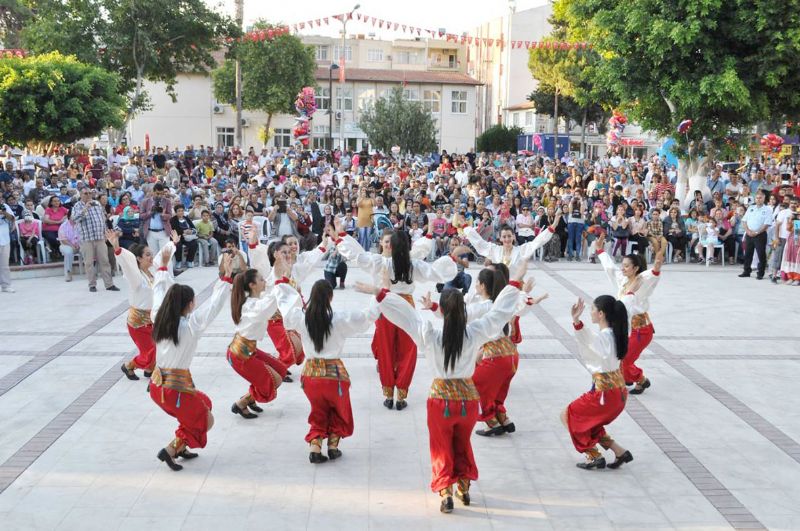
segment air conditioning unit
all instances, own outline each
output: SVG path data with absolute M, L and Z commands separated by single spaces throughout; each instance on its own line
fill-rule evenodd
M 246 128 L 250 126 L 250 120 L 246 118 L 242 118 L 241 122 L 241 126 L 244 128 Z
M 342 112 L 340 111 L 336 111 L 335 114 L 335 119 L 338 121 L 342 120 Z
M 214 114 L 223 114 L 224 112 L 224 106 L 221 104 L 219 104 L 218 103 L 213 105 L 212 109 Z

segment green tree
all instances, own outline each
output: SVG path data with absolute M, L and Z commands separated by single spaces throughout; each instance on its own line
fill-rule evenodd
M 56 0 L 29 0 L 30 5 L 36 8 L 36 14 L 22 30 L 23 44 L 34 53 L 44 53 L 55 50 L 75 56 L 83 62 L 100 66 L 119 75 L 121 92 L 128 97 L 126 123 L 138 111 L 147 108 L 148 97 L 143 85 L 145 80 L 164 83 L 168 94 L 176 99 L 175 86 L 178 74 L 184 72 L 206 72 L 217 65 L 213 53 L 222 46 L 226 37 L 238 35 L 239 31 L 233 21 L 209 7 L 203 0 Z
M 502 124 L 498 124 L 488 129 L 478 136 L 476 143 L 478 152 L 506 152 L 508 151 L 517 152 L 517 142 L 518 136 L 524 132 L 520 127 L 514 126 L 510 128 Z
M 592 42 L 601 59 L 596 68 L 596 79 L 624 102 L 629 116 L 643 127 L 675 138 L 685 158 L 687 141 L 709 139 L 704 146 L 715 151 L 732 132 L 746 130 L 761 121 L 783 122 L 787 118 L 795 122 L 800 114 L 800 62 L 796 61 L 800 50 L 800 0 L 781 2 L 733 0 L 556 0 L 553 12 L 567 27 L 572 36 Z M 677 124 L 684 119 L 692 119 L 695 123 L 687 136 L 676 134 Z
M 32 11 L 24 0 L 0 0 L 0 48 L 8 48 L 12 49 L 21 47 L 20 33 L 24 25 L 32 15 Z
M 52 142 L 71 142 L 78 139 L 94 136 L 106 128 L 122 125 L 126 101 L 120 93 L 118 76 L 96 66 L 83 64 L 73 57 L 66 57 L 54 52 L 44 55 L 0 60 L 0 143 L 8 143 L 16 145 L 39 145 Z
M 299 91 L 306 86 L 316 86 L 315 75 L 316 64 L 313 47 L 305 45 L 298 37 L 288 34 L 282 34 L 270 40 L 258 41 L 245 40 L 234 45 L 223 65 L 213 72 L 214 94 L 220 102 L 231 104 L 235 103 L 235 57 L 241 61 L 242 79 L 242 106 L 246 109 L 261 111 L 267 114 L 266 130 L 269 130 L 273 114 L 294 113 L 294 101 Z M 262 20 L 253 25 L 255 30 L 268 30 L 277 27 Z
M 435 151 L 438 149 L 436 124 L 430 113 L 426 111 L 421 103 L 417 101 L 410 101 L 404 97 L 402 87 L 394 87 L 387 98 L 380 98 L 362 113 L 359 122 L 359 126 L 366 134 L 371 145 L 381 151 L 389 152 L 393 146 L 399 146 L 402 152 L 417 154 Z

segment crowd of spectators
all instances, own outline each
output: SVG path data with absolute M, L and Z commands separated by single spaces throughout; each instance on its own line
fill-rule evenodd
M 757 157 L 732 164 L 714 166 L 707 179 L 710 197 L 698 190 L 686 209 L 675 195 L 677 170 L 657 155 L 645 160 L 617 156 L 588 160 L 567 154 L 561 160 L 507 153 L 434 154 L 401 158 L 377 153 L 308 151 L 198 147 L 121 148 L 111 152 L 62 145 L 45 154 L 3 146 L 0 159 L 0 288 L 11 291 L 7 264 L 31 264 L 43 260 L 64 261 L 65 280 L 71 280 L 75 257 L 84 261 L 93 292 L 98 272 L 107 289 L 115 290 L 112 277 L 115 269 L 114 255 L 104 240 L 105 228 L 118 230 L 122 247 L 145 241 L 154 253 L 169 240 L 172 229 L 179 233 L 175 268 L 216 265 L 221 248 L 240 249 L 246 256 L 249 234 L 256 230 L 263 239 L 296 238 L 303 250 L 316 246 L 335 215 L 343 219 L 343 227 L 368 250 L 378 243 L 383 230 L 406 229 L 413 241 L 430 233 L 436 242 L 432 259 L 467 241 L 451 223 L 454 214 L 462 215 L 486 240 L 497 241 L 501 227 L 510 226 L 520 244 L 531 240 L 545 227 L 555 224 L 557 232 L 538 257 L 545 261 L 595 261 L 592 243 L 601 232 L 608 234 L 609 253 L 618 259 L 631 250 L 651 258 L 660 252 L 668 253 L 667 260 L 685 260 L 709 265 L 722 261 L 744 263 L 747 242 L 763 233 L 768 255 L 755 248 L 762 272 L 768 261 L 773 281 L 800 285 L 798 198 L 800 194 L 800 163 L 789 157 Z M 328 253 L 324 276 L 343 288 L 347 264 L 337 252 Z M 762 230 L 756 230 L 747 210 L 762 201 L 770 210 Z M 469 288 L 462 269 L 454 285 Z

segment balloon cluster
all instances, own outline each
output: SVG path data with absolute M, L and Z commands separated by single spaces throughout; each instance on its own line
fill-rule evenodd
M 295 108 L 299 115 L 295 120 L 297 122 L 293 130 L 293 135 L 296 141 L 298 141 L 305 147 L 309 145 L 310 129 L 310 121 L 317 108 L 315 100 L 315 92 L 313 87 L 304 87 L 297 96 L 295 103 Z
M 616 153 L 618 152 L 621 138 L 628 120 L 625 115 L 618 111 L 613 111 L 612 117 L 608 121 L 609 129 L 606 136 L 608 151 Z
M 781 149 L 784 142 L 783 138 L 781 136 L 774 133 L 770 133 L 761 137 L 760 143 L 762 147 L 765 151 L 779 152 Z
M 533 137 L 533 142 L 538 151 L 543 151 L 543 143 L 541 135 L 537 134 L 536 133 Z

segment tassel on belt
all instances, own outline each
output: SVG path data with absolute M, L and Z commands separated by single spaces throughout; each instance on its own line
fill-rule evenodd
M 248 339 L 237 333 L 229 345 L 228 350 L 235 356 L 240 359 L 245 360 L 251 357 L 255 353 L 257 345 L 257 341 Z
M 449 406 L 451 401 L 461 401 L 461 416 L 466 416 L 466 401 L 475 400 L 479 400 L 480 396 L 473 382 L 472 378 L 458 379 L 445 379 L 435 378 L 432 383 L 429 398 L 445 400 L 444 418 L 450 417 L 450 410 Z
M 196 392 L 190 371 L 187 369 L 175 369 L 173 368 L 167 369 L 156 367 L 151 376 L 151 383 L 161 387 L 161 401 L 164 402 L 164 393 L 163 389 L 166 388 L 178 391 L 178 396 L 176 402 L 176 407 L 180 408 L 181 393 L 188 393 L 193 394 Z
M 330 379 L 338 381 L 338 394 L 342 397 L 341 381 L 350 382 L 349 375 L 344 364 L 341 359 L 307 358 L 302 369 L 302 376 L 314 378 Z
M 593 382 L 591 390 L 593 391 L 600 392 L 600 404 L 604 406 L 604 393 L 606 390 L 621 389 L 626 389 L 624 378 L 620 370 L 619 369 L 614 371 L 603 373 L 592 373 Z
M 645 313 L 633 315 L 631 319 L 631 329 L 633 330 L 645 327 L 652 324 L 652 320 L 651 322 L 649 315 L 646 311 Z
M 488 342 L 482 346 L 482 355 L 483 359 L 489 359 L 517 355 L 517 350 L 515 345 L 510 337 L 505 336 L 496 340 Z
M 127 317 L 127 324 L 132 328 L 137 329 L 152 324 L 150 315 L 151 311 L 132 307 L 130 306 Z

